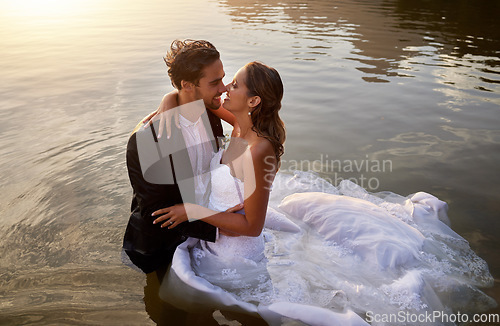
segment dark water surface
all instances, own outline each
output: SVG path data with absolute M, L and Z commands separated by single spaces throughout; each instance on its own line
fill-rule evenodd
M 0 102 L 0 191 L 0 324 L 93 324 L 97 325 L 152 324 L 143 305 L 145 276 L 122 265 L 120 255 L 122 237 L 128 217 L 131 193 L 125 166 L 125 147 L 129 133 L 140 119 L 157 106 L 163 94 L 171 89 L 162 57 L 173 38 L 210 39 L 221 52 L 228 83 L 239 67 L 255 58 L 277 68 L 285 82 L 285 95 L 282 116 L 288 128 L 283 173 L 296 168 L 315 171 L 335 183 L 347 177 L 371 191 L 387 190 L 406 195 L 419 191 L 430 192 L 449 204 L 451 225 L 489 265 L 496 282 L 495 287 L 484 291 L 500 302 L 500 219 L 500 22 L 500 1 L 486 0 L 449 0 L 255 1 L 236 0 L 204 1 L 126 1 L 108 0 L 26 1 L 0 0 Z

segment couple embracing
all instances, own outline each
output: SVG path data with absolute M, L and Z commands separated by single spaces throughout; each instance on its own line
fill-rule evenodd
M 267 213 L 270 191 L 284 150 L 285 128 L 279 114 L 283 92 L 283 86 L 280 76 L 276 70 L 259 62 L 251 62 L 240 69 L 228 85 L 222 83 L 225 74 L 219 53 L 213 45 L 207 41 L 179 40 L 173 42 L 165 58 L 174 91 L 165 96 L 158 110 L 139 123 L 129 139 L 127 147 L 127 166 L 133 191 L 132 211 L 124 237 L 123 247 L 130 260 L 145 273 L 156 271 L 160 278 L 181 246 L 186 254 L 195 261 L 192 272 L 230 291 L 245 291 L 254 280 L 267 285 L 271 284 L 265 266 L 263 230 Z M 168 272 L 162 286 L 166 302 L 179 306 L 179 301 L 186 298 L 187 286 L 178 297 L 179 291 L 170 287 L 178 287 L 181 280 L 171 280 L 180 271 Z M 229 145 L 224 150 L 219 141 L 223 136 L 221 118 L 234 127 Z M 236 267 L 245 274 L 237 279 L 227 280 L 223 273 Z M 210 310 L 211 298 L 217 301 L 221 297 L 209 295 L 203 301 Z M 235 311 L 255 314 L 256 310 L 240 308 Z M 179 128 L 169 128 L 174 117 Z M 187 276 L 185 283 L 191 284 L 193 277 Z M 200 299 L 198 293 L 187 297 Z M 221 103 L 222 93 L 226 93 L 226 99 Z M 195 311 L 203 310 L 200 305 L 196 305 Z M 238 282 L 248 283 L 242 287 Z M 190 304 L 189 299 L 182 307 Z
M 497 304 L 478 288 L 492 285 L 493 280 L 485 262 L 473 252 L 467 242 L 450 228 L 446 213 L 448 205 L 432 195 L 422 192 L 404 197 L 388 192 L 372 194 L 354 184 L 344 180 L 336 187 L 309 173 L 277 174 L 285 138 L 285 129 L 279 115 L 284 86 L 277 71 L 259 62 L 251 62 L 239 70 L 229 85 L 223 85 L 224 69 L 217 50 L 208 41 L 174 41 L 165 59 L 171 80 L 176 90 L 165 96 L 158 110 L 138 125 L 127 146 L 127 166 L 133 190 L 132 213 L 125 233 L 123 247 L 131 261 L 146 273 L 170 268 L 159 289 L 159 297 L 184 311 L 218 310 L 240 313 L 276 326 L 296 321 L 311 325 L 368 325 L 379 316 L 398 316 L 402 312 L 415 315 L 431 314 L 435 311 L 483 311 Z M 221 118 L 233 126 L 232 138 L 226 149 L 219 148 L 218 138 L 222 137 Z M 173 117 L 180 128 L 169 127 Z M 227 93 L 223 104 L 220 98 L 223 93 Z M 470 299 L 457 301 L 456 296 Z M 409 320 L 408 325 L 420 325 Z
M 219 53 L 213 45 L 206 41 L 173 41 L 165 59 L 172 84 L 177 89 L 165 96 L 159 109 L 140 123 L 130 138 L 127 148 L 127 166 L 133 191 L 132 212 L 125 234 L 123 247 L 132 262 L 147 274 L 169 264 L 178 246 L 190 237 L 202 240 L 199 249 L 228 258 L 243 258 L 255 261 L 263 260 L 264 240 L 262 235 L 272 183 L 278 168 L 285 138 L 284 124 L 279 116 L 283 94 L 283 85 L 277 70 L 258 62 L 251 62 L 240 69 L 228 86 L 221 82 L 225 75 Z M 167 135 L 161 135 L 165 122 L 162 118 L 160 124 L 150 123 L 154 115 L 169 114 L 174 107 L 178 110 L 176 118 L 179 128 L 170 128 L 170 119 L 167 119 Z M 223 136 L 221 118 L 234 126 L 231 143 L 224 151 L 217 140 Z M 221 103 L 222 93 L 227 93 L 226 99 Z

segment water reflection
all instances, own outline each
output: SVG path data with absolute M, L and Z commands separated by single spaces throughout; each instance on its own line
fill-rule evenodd
M 438 55 L 442 57 L 430 65 L 438 66 L 457 65 L 453 61 L 466 61 L 472 64 L 479 59 L 482 64 L 492 67 L 486 71 L 479 71 L 499 73 L 496 69 L 500 62 L 492 58 L 482 60 L 475 55 L 497 57 L 500 49 L 500 30 L 493 11 L 500 13 L 500 3 L 492 1 L 453 1 L 455 2 L 418 0 L 412 1 L 399 0 L 387 1 L 333 1 L 321 0 L 304 2 L 296 1 L 250 1 L 226 0 L 220 2 L 226 7 L 234 22 L 247 27 L 292 34 L 298 39 L 294 46 L 297 60 L 318 60 L 318 55 L 330 56 L 338 44 L 347 41 L 353 46 L 347 59 L 355 60 L 363 65 L 355 67 L 369 76 L 361 77 L 368 82 L 388 82 L 387 77 L 416 77 L 408 70 L 414 70 L 409 65 L 414 57 Z M 483 82 L 499 83 L 494 79 L 482 78 Z M 479 85 L 476 89 L 489 90 Z M 455 58 L 448 63 L 450 57 Z
M 420 132 L 411 132 L 403 133 L 387 139 L 379 139 L 380 145 L 375 147 L 373 156 L 377 159 L 391 157 L 394 165 L 398 167 L 397 171 L 393 171 L 391 180 L 387 182 L 389 189 L 395 189 L 407 183 L 417 185 L 416 190 L 419 183 L 427 184 L 427 192 L 430 192 L 447 201 L 450 206 L 453 226 L 454 230 L 465 235 L 471 241 L 478 238 L 477 233 L 481 233 L 487 241 L 482 250 L 493 258 L 498 251 L 498 243 L 495 243 L 496 234 L 500 224 L 496 216 L 498 212 L 498 202 L 497 193 L 500 182 L 500 175 L 494 172 L 500 160 L 500 131 L 484 129 L 473 130 L 465 128 L 457 128 L 446 125 L 442 126 L 443 135 L 439 135 Z M 495 266 L 495 258 L 488 262 Z M 471 239 L 467 236 L 471 232 Z
M 388 142 L 392 143 L 388 149 L 377 151 L 375 147 L 373 157 L 377 159 L 388 155 L 399 157 L 418 156 L 420 165 L 426 157 L 439 157 L 441 162 L 455 162 L 455 169 L 460 167 L 459 162 L 463 159 L 468 159 L 476 152 L 477 156 L 472 163 L 476 169 L 479 162 L 486 159 L 480 153 L 489 152 L 488 148 L 494 149 L 500 146 L 500 131 L 496 130 L 473 130 L 462 128 L 456 128 L 444 125 L 442 129 L 445 133 L 446 137 L 441 138 L 439 136 L 422 132 L 410 132 L 399 134 L 389 139 L 379 139 L 378 141 L 383 143 Z M 462 157 L 465 152 L 469 154 L 467 158 Z M 404 165 L 407 167 L 417 167 L 409 162 L 410 166 Z M 470 166 L 465 168 L 471 168 Z
M 2 321 L 8 324 L 57 324 L 71 319 L 80 324 L 98 324 L 113 319 L 118 324 L 151 324 L 143 304 L 145 277 L 121 265 L 119 253 L 130 202 L 131 193 L 124 162 L 125 141 L 136 122 L 156 106 L 168 83 L 161 55 L 174 37 L 208 38 L 223 54 L 228 76 L 248 60 L 259 59 L 278 68 L 286 84 L 284 119 L 288 128 L 287 159 L 317 160 L 322 153 L 334 159 L 392 159 L 394 171 L 379 177 L 385 189 L 404 194 L 420 190 L 428 191 L 449 202 L 456 230 L 465 235 L 488 262 L 493 273 L 500 276 L 498 232 L 500 139 L 498 133 L 500 94 L 500 29 L 498 21 L 500 2 L 487 0 L 466 1 L 384 0 L 269 0 L 155 1 L 80 0 L 20 1 L 0 1 L 0 26 L 2 82 L 1 134 L 0 226 Z

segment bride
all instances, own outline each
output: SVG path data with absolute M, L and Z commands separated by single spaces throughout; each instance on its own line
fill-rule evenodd
M 303 323 L 309 325 L 446 325 L 458 322 L 456 313 L 470 314 L 488 309 L 496 305 L 495 301 L 480 291 L 480 287 L 492 286 L 493 281 L 486 263 L 471 250 L 467 242 L 449 227 L 446 214 L 447 205 L 432 195 L 422 192 L 406 197 L 390 193 L 371 194 L 352 183 L 344 181 L 336 187 L 313 174 L 299 171 L 292 174 L 277 173 L 285 139 L 284 125 L 279 116 L 283 91 L 281 79 L 276 70 L 257 62 L 251 62 L 239 70 L 227 88 L 227 97 L 222 106 L 236 118 L 237 124 L 228 148 L 217 153 L 211 161 L 211 190 L 208 207 L 191 204 L 178 205 L 155 211 L 156 223 L 172 228 L 187 220 L 201 219 L 219 228 L 220 234 L 215 244 L 191 238 L 177 248 L 169 274 L 162 284 L 160 296 L 171 304 L 188 311 L 215 310 L 241 313 L 261 318 L 272 325 Z M 224 212 L 237 204 L 243 204 L 244 211 L 236 213 Z

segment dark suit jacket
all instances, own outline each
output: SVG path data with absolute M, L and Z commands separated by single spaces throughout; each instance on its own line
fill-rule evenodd
M 193 237 L 214 242 L 216 237 L 216 228 L 202 221 L 185 222 L 172 229 L 162 228 L 158 225 L 153 225 L 154 218 L 150 214 L 159 209 L 182 203 L 183 199 L 177 183 L 181 178 L 186 179 L 192 171 L 187 149 L 180 146 L 178 150 L 159 158 L 144 171 L 146 167 L 141 168 L 137 143 L 137 126 L 128 141 L 126 158 L 129 176 L 133 191 L 133 195 L 131 207 L 131 213 L 124 237 L 123 248 L 133 263 L 145 273 L 149 273 L 163 267 L 171 262 L 175 248 L 189 237 Z M 222 126 L 220 119 L 207 110 L 209 125 L 205 125 L 207 132 L 213 131 L 215 142 L 212 147 L 217 150 L 219 145 L 217 139 L 223 135 Z M 173 183 L 160 180 L 157 184 L 150 175 L 157 176 L 159 173 L 153 173 L 148 176 L 149 171 L 163 173 L 163 179 L 168 178 L 169 172 L 173 177 Z M 172 136 L 169 141 L 184 142 L 182 133 L 178 128 L 172 127 Z M 154 126 L 144 131 L 151 132 L 156 141 Z M 139 138 L 141 145 L 144 144 L 144 137 L 142 133 Z M 165 145 L 166 137 L 161 137 L 161 144 Z M 182 189 L 184 198 L 189 197 Z M 194 184 L 192 190 L 194 195 Z

